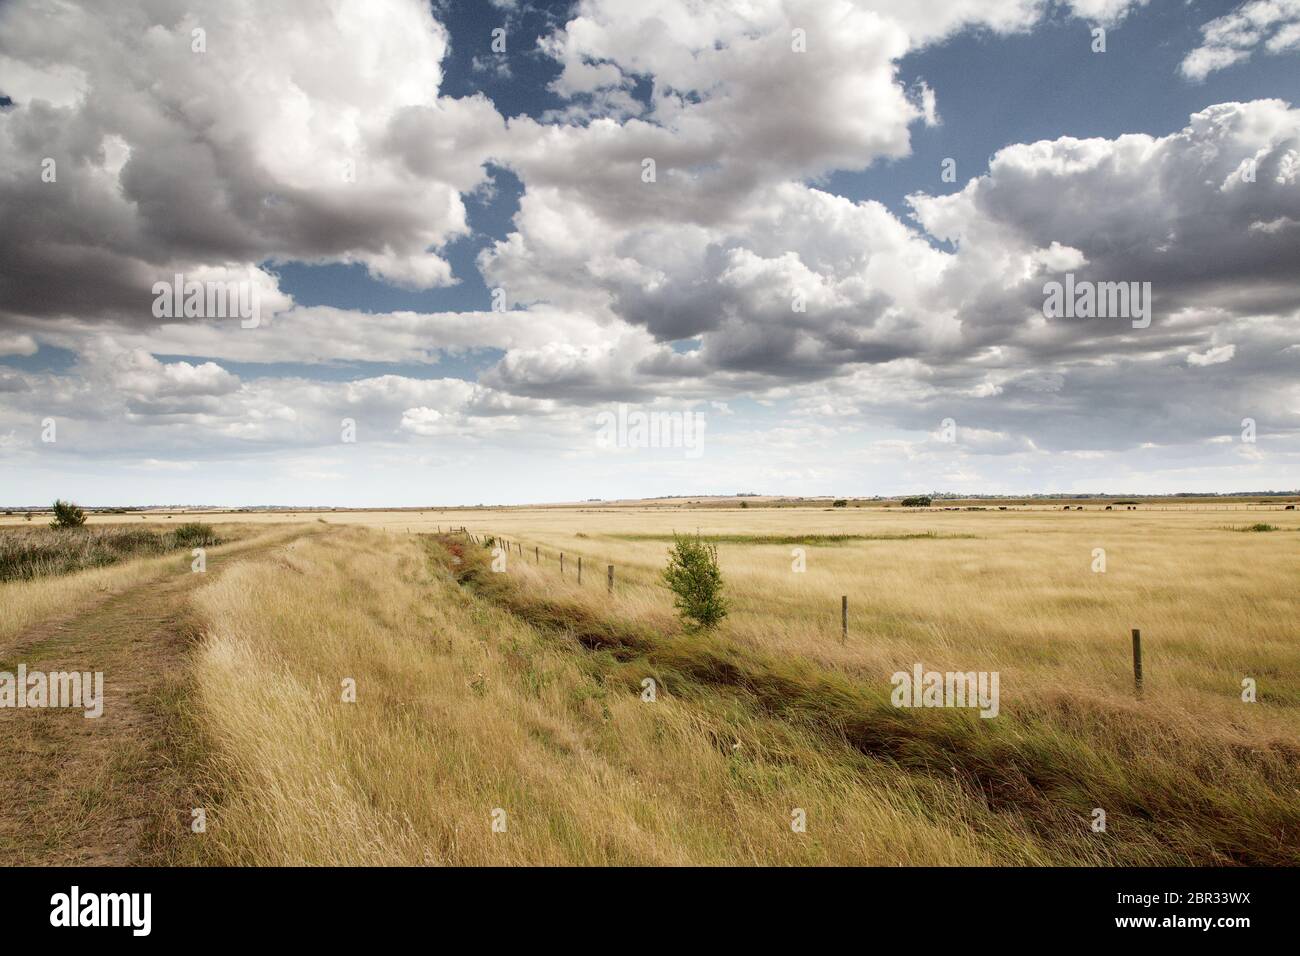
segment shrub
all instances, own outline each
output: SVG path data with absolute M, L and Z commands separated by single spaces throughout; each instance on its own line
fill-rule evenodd
M 220 539 L 215 535 L 209 526 L 195 522 L 189 522 L 178 526 L 170 533 L 175 547 L 180 548 L 206 547 L 215 545 L 220 543 Z
M 664 580 L 675 596 L 675 604 L 684 620 L 698 628 L 710 629 L 716 626 L 727 613 L 727 606 L 722 594 L 723 583 L 717 560 L 717 548 L 697 535 L 693 537 L 674 535 L 674 545 L 669 551 L 669 562 L 663 573 Z
M 902 499 L 901 504 L 905 507 L 927 507 L 931 505 L 932 501 L 932 497 L 921 495 L 923 496 L 915 496 Z
M 838 499 L 833 502 L 833 507 L 840 508 L 847 507 L 847 499 Z
M 86 519 L 84 511 L 71 502 L 65 502 L 61 500 L 56 500 L 53 506 L 53 521 L 50 527 L 61 528 L 70 528 L 84 526 Z

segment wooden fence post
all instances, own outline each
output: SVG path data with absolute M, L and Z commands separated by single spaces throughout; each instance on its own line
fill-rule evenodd
M 535 546 L 535 564 L 540 564 L 540 555 L 539 546 Z
M 607 591 L 612 594 L 614 582 L 614 565 L 610 564 L 607 571 Z
M 848 600 L 847 595 L 842 595 L 842 642 L 847 642 L 848 628 Z
M 1133 664 L 1136 696 L 1141 699 L 1143 695 L 1143 674 L 1140 629 L 1132 629 Z
M 560 572 L 563 577 L 564 571 L 564 554 L 565 553 L 561 552 L 559 558 L 560 568 Z
M 578 557 L 577 576 L 577 583 L 581 585 L 582 571 L 582 558 L 581 556 Z

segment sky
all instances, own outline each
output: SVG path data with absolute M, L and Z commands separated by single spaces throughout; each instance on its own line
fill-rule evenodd
M 573 0 L 331 0 L 317 4 L 239 0 L 124 0 L 112 4 L 9 0 L 0 7 L 0 505 L 210 504 L 378 507 L 495 504 L 706 494 L 832 495 L 1224 492 L 1300 488 L 1300 27 L 1300 0 Z

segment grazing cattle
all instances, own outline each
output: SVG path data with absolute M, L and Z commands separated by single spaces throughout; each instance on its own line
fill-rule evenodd
M 1295 510 L 1295 505 L 1294 504 L 1290 505 L 1286 505 L 1285 510 L 1291 511 Z
M 1108 506 L 1110 505 L 1106 506 L 1105 507 L 1104 511 L 1105 510 L 1109 511 L 1112 510 L 1112 506 Z

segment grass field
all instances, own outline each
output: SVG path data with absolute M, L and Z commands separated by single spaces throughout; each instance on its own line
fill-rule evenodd
M 1258 517 L 1198 510 L 914 512 L 892 510 L 636 507 L 260 515 L 239 526 L 251 544 L 175 597 L 190 624 L 167 705 L 135 729 L 172 755 L 169 792 L 186 798 L 152 825 L 151 859 L 198 864 L 325 863 L 480 864 L 1297 864 L 1300 854 L 1300 640 L 1295 632 L 1300 524 L 1294 511 Z M 732 612 L 714 634 L 683 628 L 659 576 L 673 532 L 698 532 L 716 541 Z M 999 714 L 982 720 L 973 709 L 893 707 L 891 674 L 923 669 L 1000 674 Z M 10 597 L 60 581 L 75 594 L 89 575 L 110 573 L 149 594 L 160 584 L 134 560 L 105 570 L 3 585 Z M 1143 633 L 1144 695 L 1134 695 L 1130 629 Z M 493 572 L 486 535 L 509 541 L 504 573 Z M 205 808 L 206 832 L 190 831 L 193 807 Z M 841 636 L 841 597 L 849 596 L 848 639 Z M 1256 683 L 1256 701 L 1243 702 L 1244 680 Z M 10 650 L 25 640 L 10 624 Z

